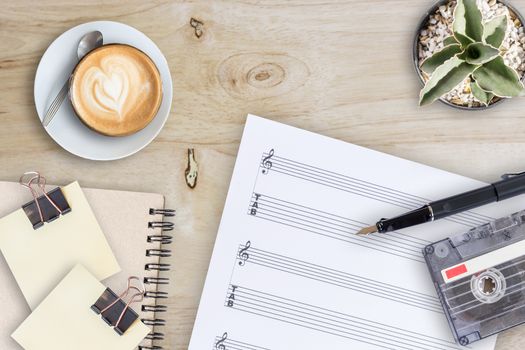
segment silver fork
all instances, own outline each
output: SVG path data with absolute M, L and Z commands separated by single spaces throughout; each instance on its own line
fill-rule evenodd
M 59 109 L 60 109 L 61 105 L 68 93 L 68 90 L 69 82 L 67 79 L 66 81 L 61 89 L 51 104 L 47 111 L 45 115 L 42 123 L 44 127 L 47 127 L 50 122 Z

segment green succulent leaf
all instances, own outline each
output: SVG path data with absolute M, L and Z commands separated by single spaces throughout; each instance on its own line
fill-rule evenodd
M 443 95 L 451 90 L 460 83 L 474 71 L 477 66 L 468 63 L 455 56 L 454 56 L 436 69 L 431 76 L 420 93 L 420 98 L 419 105 L 423 106 L 432 103 Z
M 495 95 L 501 97 L 513 97 L 523 95 L 524 87 L 516 71 L 505 64 L 503 59 L 501 56 L 497 56 L 496 58 L 482 65 L 474 71 L 473 76 L 478 84 L 483 90 L 492 92 Z
M 462 51 L 462 50 L 459 44 L 453 44 L 443 48 L 443 49 L 433 54 L 432 56 L 425 59 L 421 65 L 421 69 L 428 74 L 432 74 L 436 68 L 442 65 L 443 63 Z
M 485 23 L 484 26 L 483 38 L 484 42 L 496 48 L 500 47 L 504 39 L 507 27 L 507 15 L 502 15 L 491 20 Z
M 481 43 L 473 43 L 468 45 L 465 50 L 459 57 L 464 60 L 468 63 L 478 65 L 485 63 L 493 59 L 499 55 L 499 50 L 489 45 Z
M 456 38 L 453 35 L 446 38 L 445 38 L 443 42 L 444 46 L 446 46 L 454 44 L 459 44 L 459 43 Z
M 476 81 L 472 81 L 470 85 L 472 93 L 477 99 L 487 106 L 490 102 L 494 96 L 494 94 L 490 92 L 488 92 L 484 90 L 478 85 Z
M 482 15 L 480 10 L 477 5 L 476 0 L 458 0 L 454 13 L 453 30 L 455 34 L 457 33 L 462 36 L 464 36 L 478 42 L 482 41 L 483 37 L 483 32 Z M 456 38 L 463 43 L 463 41 L 457 35 Z
M 461 44 L 462 48 L 465 48 L 470 44 L 474 43 L 474 40 L 462 34 L 456 32 L 455 31 L 453 35 L 457 41 Z

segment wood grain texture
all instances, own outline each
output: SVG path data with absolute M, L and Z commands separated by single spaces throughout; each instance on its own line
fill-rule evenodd
M 525 155 L 525 99 L 515 99 L 483 112 L 458 111 L 437 103 L 426 108 L 417 107 L 419 83 L 411 62 L 411 44 L 418 19 L 433 2 L 429 0 L 393 0 L 185 1 L 177 0 L 145 1 L 3 0 L 0 20 L 0 180 L 15 180 L 26 170 L 35 169 L 45 173 L 50 183 L 66 183 L 77 178 L 83 186 L 157 192 L 166 194 L 168 206 L 178 208 L 173 249 L 169 306 L 166 349 L 186 349 L 220 218 L 246 114 L 251 113 L 357 144 L 485 181 L 495 180 L 503 172 L 523 171 Z M 92 20 L 115 20 L 134 26 L 152 38 L 167 57 L 173 77 L 174 95 L 171 116 L 158 138 L 143 151 L 127 159 L 110 162 L 91 162 L 68 154 L 49 138 L 38 121 L 33 103 L 33 80 L 39 59 L 52 40 L 70 27 Z M 525 328 L 519 326 L 498 339 L 498 350 L 521 349 Z M 189 189 L 185 181 L 188 148 L 193 148 L 200 169 L 196 189 Z M 525 0 L 514 0 L 515 7 L 525 11 Z

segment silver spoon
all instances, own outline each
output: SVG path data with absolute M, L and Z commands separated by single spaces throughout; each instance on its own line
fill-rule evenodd
M 88 33 L 83 36 L 79 42 L 77 50 L 77 54 L 79 61 L 88 53 L 93 50 L 103 45 L 103 36 L 101 32 L 97 31 L 93 31 Z M 42 122 L 43 126 L 47 127 L 60 108 L 68 93 L 69 80 L 68 78 L 48 109 L 46 113 Z

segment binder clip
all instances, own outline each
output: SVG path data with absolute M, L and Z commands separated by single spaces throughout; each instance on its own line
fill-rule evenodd
M 128 282 L 126 290 L 118 296 L 108 287 L 91 308 L 95 313 L 100 314 L 103 320 L 116 331 L 119 335 L 123 335 L 134 322 L 138 319 L 138 314 L 129 306 L 133 303 L 143 301 L 145 292 L 145 286 L 141 283 L 142 290 L 130 284 L 134 280 L 141 281 L 138 277 L 133 276 L 128 278 Z M 137 291 L 137 293 L 133 294 L 127 303 L 122 300 L 127 297 L 131 290 Z
M 27 187 L 30 191 L 34 199 L 23 206 L 22 207 L 35 230 L 44 225 L 44 223 L 53 221 L 61 215 L 69 213 L 71 209 L 59 186 L 50 192 L 46 192 L 45 188 L 46 184 L 46 179 L 37 172 L 26 172 L 20 177 L 19 182 L 22 186 Z M 35 185 L 40 188 L 42 195 L 37 198 L 37 192 L 34 187 Z

